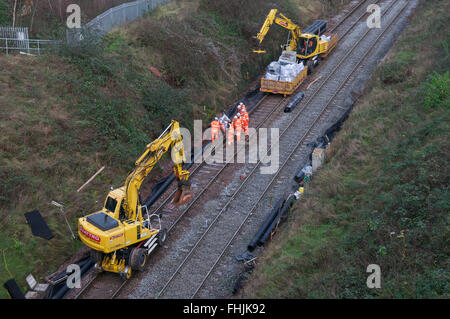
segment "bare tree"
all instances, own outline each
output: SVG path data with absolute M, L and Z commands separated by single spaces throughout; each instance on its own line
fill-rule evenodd
M 13 14 L 13 22 L 12 26 L 13 28 L 15 27 L 15 23 L 16 13 L 17 0 L 14 1 Z
M 38 1 L 40 0 L 35 0 L 33 12 L 31 19 L 30 28 L 30 32 L 32 31 L 34 19 L 37 7 L 38 7 Z

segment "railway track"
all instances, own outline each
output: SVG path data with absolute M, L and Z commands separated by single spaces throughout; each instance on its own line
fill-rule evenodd
M 286 159 L 275 175 L 260 187 L 259 197 L 257 201 L 253 203 L 252 209 L 244 214 L 238 223 L 229 220 L 230 214 L 222 214 L 226 211 L 236 209 L 232 204 L 243 187 L 247 187 L 261 164 L 261 161 L 251 166 L 251 171 L 239 187 L 225 204 L 206 230 L 197 241 L 159 292 L 156 297 L 173 297 L 178 295 L 169 293 L 170 288 L 177 290 L 176 279 L 185 285 L 188 280 L 192 287 L 197 287 L 190 297 L 196 297 L 233 241 L 239 233 L 247 220 L 255 211 L 269 189 L 280 177 L 282 170 L 295 155 L 298 148 L 305 143 L 307 137 L 315 134 L 314 128 L 317 123 L 328 111 L 334 98 L 345 86 L 353 75 L 361 65 L 371 50 L 367 52 L 341 85 L 333 90 L 334 94 L 319 113 L 315 112 L 310 113 L 315 115 L 301 139 L 298 141 L 298 131 L 305 131 L 304 127 L 298 127 L 297 119 L 308 110 L 313 99 L 327 84 L 332 77 L 371 30 L 368 30 L 353 47 L 328 76 L 325 80 L 317 83 L 313 94 L 309 96 L 290 123 L 283 131 L 280 136 L 280 145 L 282 140 L 292 139 L 294 132 L 297 137 L 293 139 L 299 142 L 295 145 L 286 145 L 280 153 L 280 158 Z M 187 207 L 173 208 L 166 207 L 176 190 L 172 190 L 169 194 L 159 201 L 159 205 L 155 212 L 170 213 L 167 223 L 169 232 L 182 221 L 183 217 L 193 210 L 205 193 L 211 189 L 210 185 L 222 175 L 226 175 L 231 162 L 220 164 L 208 163 L 204 161 L 196 166 L 191 172 L 192 181 L 196 186 L 191 203 Z M 263 127 L 265 123 L 269 123 L 282 112 L 282 106 L 288 100 L 279 96 L 266 95 L 251 111 L 252 124 L 258 128 Z M 330 30 L 334 32 L 340 30 L 339 35 L 341 42 L 358 23 L 362 17 L 366 15 L 364 4 L 370 1 L 360 3 L 347 13 L 341 21 Z M 74 298 L 80 298 L 98 279 L 107 280 L 112 288 L 105 289 L 112 294 L 104 298 L 115 298 L 128 281 L 124 281 L 113 274 L 100 274 L 87 283 L 83 289 Z M 189 262 L 197 260 L 205 260 L 205 255 L 211 255 L 218 256 L 208 268 L 198 266 L 199 272 L 207 275 L 205 276 L 189 274 L 191 278 L 184 277 L 182 270 Z M 222 250 L 218 252 L 205 253 L 208 249 L 208 242 L 220 238 L 228 238 Z M 401 13 L 404 7 L 380 35 L 377 40 L 382 36 Z M 386 11 L 402 0 L 392 1 Z M 350 26 L 344 25 L 346 20 L 352 20 Z M 234 156 L 238 155 L 236 150 Z M 375 46 L 375 42 L 371 48 Z M 275 145 L 271 145 L 270 149 Z
M 241 230 L 248 219 L 257 209 L 263 198 L 278 179 L 284 180 L 290 177 L 288 176 L 282 176 L 283 168 L 288 164 L 290 159 L 294 156 L 301 146 L 306 146 L 307 142 L 307 137 L 311 135 L 316 136 L 314 132 L 314 128 L 317 122 L 319 122 L 323 115 L 325 115 L 330 106 L 334 106 L 334 99 L 346 86 L 349 81 L 354 75 L 363 65 L 366 58 L 384 34 L 388 31 L 390 27 L 407 7 L 409 2 L 404 3 L 392 19 L 389 24 L 379 36 L 370 48 L 359 61 L 345 80 L 334 93 L 325 106 L 315 118 L 313 123 L 302 136 L 287 157 L 286 161 L 283 164 L 267 185 L 258 200 L 253 206 L 245 218 L 233 234 L 233 236 L 229 239 L 224 248 L 214 262 L 190 297 L 192 299 L 198 296 L 200 291 L 218 264 Z M 396 3 L 400 3 L 402 1 L 397 1 Z M 297 116 L 301 114 L 300 112 Z M 291 123 L 293 124 L 294 120 Z
M 178 223 L 194 206 L 203 194 L 207 191 L 209 187 L 234 161 L 239 151 L 235 150 L 231 161 L 223 157 L 219 163 L 214 163 L 211 159 L 211 155 L 208 155 L 209 159 L 204 160 L 191 172 L 190 179 L 192 186 L 191 191 L 193 194 L 193 200 L 187 205 L 176 208 L 167 206 L 169 202 L 175 194 L 176 188 L 171 192 L 153 213 L 168 213 L 167 218 L 164 219 L 169 233 Z M 266 96 L 249 112 L 253 123 L 257 129 L 262 127 L 271 119 L 280 114 L 280 107 L 288 100 L 277 96 Z
M 208 163 L 207 159 L 200 163 L 191 171 L 190 180 L 192 185 L 195 185 L 195 188 L 191 190 L 193 197 L 189 204 L 178 207 L 174 207 L 166 208 L 175 194 L 176 188 L 173 189 L 169 196 L 167 196 L 153 213 L 169 213 L 165 219 L 163 226 L 166 226 L 168 234 L 182 219 L 182 218 L 192 210 L 209 187 L 230 165 L 234 163 L 233 159 L 237 156 L 239 150 L 235 150 L 232 160 L 223 160 L 223 164 Z M 277 116 L 284 109 L 279 107 L 286 103 L 287 99 L 276 96 L 269 96 L 265 95 L 249 113 L 252 115 L 252 123 L 256 122 L 256 128 L 260 128 L 274 116 Z M 95 277 L 90 280 L 74 298 L 76 299 L 80 298 L 97 278 L 108 277 L 114 276 L 114 281 L 117 281 L 117 290 L 112 294 L 110 298 L 114 298 L 120 291 L 124 287 L 127 282 L 117 278 L 118 276 L 114 274 L 100 274 L 101 277 Z
M 186 287 L 197 287 L 190 297 L 195 298 L 206 281 L 214 270 L 218 263 L 240 231 L 248 219 L 256 210 L 266 195 L 269 189 L 274 185 L 275 181 L 284 180 L 289 177 L 281 175 L 286 165 L 294 158 L 300 146 L 306 145 L 308 136 L 316 136 L 315 126 L 328 111 L 338 93 L 343 89 L 350 79 L 362 65 L 368 55 L 376 45 L 378 41 L 389 29 L 406 7 L 406 2 L 391 20 L 389 24 L 370 46 L 364 55 L 359 59 L 353 56 L 355 49 L 365 40 L 367 35 L 371 30 L 367 30 L 340 61 L 340 62 L 309 98 L 302 108 L 281 133 L 279 143 L 281 147 L 280 157 L 285 160 L 274 176 L 268 174 L 265 178 L 259 177 L 259 184 L 253 177 L 264 161 L 261 160 L 253 166 L 250 173 L 225 204 L 206 230 L 197 241 L 172 274 L 157 295 L 158 297 L 179 298 L 186 298 Z M 359 61 L 336 89 L 335 84 L 332 77 L 344 63 L 350 61 L 350 57 L 352 61 Z M 323 88 L 335 93 L 328 100 L 324 107 L 318 113 L 311 102 Z M 259 196 L 255 202 L 251 197 L 243 199 L 241 194 L 252 194 L 249 188 L 258 188 L 257 192 Z M 242 209 L 239 204 L 244 200 L 253 202 L 251 210 Z M 305 121 L 297 121 L 300 115 L 305 115 L 307 109 L 309 124 L 304 128 Z M 397 5 L 403 1 L 392 1 L 386 12 Z M 211 256 L 218 256 L 212 265 L 208 266 Z M 224 242 L 221 249 L 217 250 L 221 246 L 218 242 Z M 302 137 L 298 139 L 299 132 L 302 132 Z M 269 151 L 275 146 L 271 144 Z M 236 223 L 240 217 L 242 222 Z M 291 141 L 298 141 L 295 145 Z M 211 245 L 212 241 L 216 244 Z

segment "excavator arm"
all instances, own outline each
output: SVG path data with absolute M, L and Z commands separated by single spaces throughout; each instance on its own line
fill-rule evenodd
M 173 120 L 159 138 L 148 144 L 145 151 L 135 163 L 136 167 L 128 176 L 125 183 L 124 209 L 127 219 L 137 219 L 139 212 L 139 190 L 144 180 L 165 153 L 170 149 L 172 149 L 171 153 L 174 164 L 174 172 L 179 181 L 187 181 L 189 177 L 189 172 L 182 169 L 182 163 L 186 161 L 179 123 Z
M 298 40 L 301 34 L 301 28 L 297 25 L 291 20 L 285 16 L 281 12 L 277 17 L 278 9 L 272 9 L 267 16 L 265 21 L 260 31 L 256 37 L 259 41 L 259 48 L 254 50 L 255 53 L 266 53 L 266 51 L 260 49 L 260 47 L 271 26 L 275 23 L 286 29 L 288 29 L 291 33 L 291 38 L 288 44 L 290 51 L 297 51 L 297 46 Z

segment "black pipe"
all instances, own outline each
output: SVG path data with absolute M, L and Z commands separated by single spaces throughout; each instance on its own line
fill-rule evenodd
M 303 30 L 302 29 L 302 33 L 308 33 L 318 35 L 320 35 L 326 32 L 327 25 L 327 21 L 325 20 L 316 20 L 313 24 Z
M 47 292 L 46 297 L 47 298 L 59 299 L 60 298 L 64 295 L 67 290 L 63 291 L 65 287 L 67 288 L 65 280 L 53 286 L 51 286 L 51 289 Z M 80 266 L 80 276 L 81 274 L 82 278 L 86 268 L 84 268 L 90 260 L 90 256 L 77 262 L 78 266 Z M 67 274 L 66 270 L 62 272 L 53 277 L 53 281 L 57 281 L 66 276 L 71 274 L 73 273 Z
M 302 92 L 300 92 L 296 94 L 286 106 L 284 109 L 284 113 L 287 113 L 292 112 L 292 111 L 300 101 L 304 98 L 304 93 Z
M 6 290 L 7 290 L 9 295 L 10 295 L 11 299 L 26 299 L 22 292 L 20 288 L 17 284 L 14 278 L 11 278 L 3 285 Z
M 64 283 L 63 287 L 56 292 L 53 296 L 52 299 L 59 299 L 63 298 L 65 294 L 69 291 L 70 288 L 67 285 L 67 283 Z M 93 261 L 90 259 L 86 259 L 88 260 L 84 262 L 83 266 L 81 266 L 80 273 L 81 276 L 89 270 L 93 264 Z M 71 275 L 73 273 L 72 271 Z
M 274 219 L 264 234 L 261 238 L 261 239 L 258 243 L 258 245 L 263 245 L 270 237 L 273 230 L 276 226 L 278 223 L 280 219 L 289 209 L 292 205 L 294 200 L 295 200 L 295 196 L 291 195 L 285 202 L 279 213 Z
M 171 183 L 175 180 L 175 176 L 174 173 L 171 173 L 156 191 L 151 193 L 150 195 L 145 201 L 142 206 L 146 206 L 148 210 L 157 200 L 158 200 L 162 193 L 164 193 Z M 191 159 L 190 163 L 185 164 L 183 168 L 183 169 L 187 170 L 192 167 L 192 166 L 195 162 L 196 159 L 194 149 L 192 149 L 191 154 Z M 211 142 L 212 141 L 207 141 L 204 146 L 203 146 L 200 154 L 204 154 L 203 153 L 205 149 Z
M 279 212 L 283 204 L 285 199 L 281 197 L 274 207 L 271 212 L 266 218 L 264 222 L 255 235 L 253 239 L 248 245 L 247 247 L 248 251 L 252 252 L 256 247 L 262 236 L 263 236 L 267 229 L 274 219 Z

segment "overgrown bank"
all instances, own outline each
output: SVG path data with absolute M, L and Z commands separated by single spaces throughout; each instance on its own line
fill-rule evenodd
M 147 143 L 157 137 L 171 119 L 176 119 L 189 128 L 193 119 L 208 119 L 236 99 L 275 54 L 279 52 L 279 43 L 285 41 L 285 31 L 276 30 L 265 42 L 270 54 L 265 58 L 253 58 L 251 36 L 256 34 L 269 9 L 275 6 L 300 23 L 305 24 L 334 10 L 332 3 L 315 0 L 307 1 L 281 0 L 269 3 L 259 0 L 245 6 L 242 0 L 226 1 L 176 1 L 160 8 L 148 16 L 108 35 L 103 42 L 64 50 L 57 56 L 30 57 L 20 56 L 0 56 L 0 150 L 0 248 L 2 255 L 0 266 L 0 282 L 4 282 L 13 276 L 25 292 L 25 276 L 31 272 L 39 281 L 80 248 L 80 242 L 71 240 L 70 233 L 58 209 L 49 203 L 53 200 L 64 203 L 72 229 L 76 230 L 77 217 L 99 209 L 110 186 L 119 187 Z M 56 236 L 49 241 L 33 236 L 22 214 L 35 209 L 39 210 Z M 79 194 L 75 191 L 104 164 L 107 168 Z M 160 166 L 154 175 L 164 175 L 171 170 Z M 6 298 L 6 291 L 2 288 L 0 297 Z
M 338 137 L 334 139 L 326 163 L 314 177 L 305 195 L 293 208 L 289 220 L 264 252 L 240 296 L 264 298 L 448 298 L 449 286 L 448 213 L 450 204 L 449 199 L 448 141 L 450 100 L 449 46 L 448 1 L 421 1 L 411 22 L 382 65 L 377 70 L 366 90 L 366 94 L 360 98 Z M 365 285 L 369 275 L 366 271 L 369 264 L 378 264 L 381 268 L 381 289 L 370 289 Z

